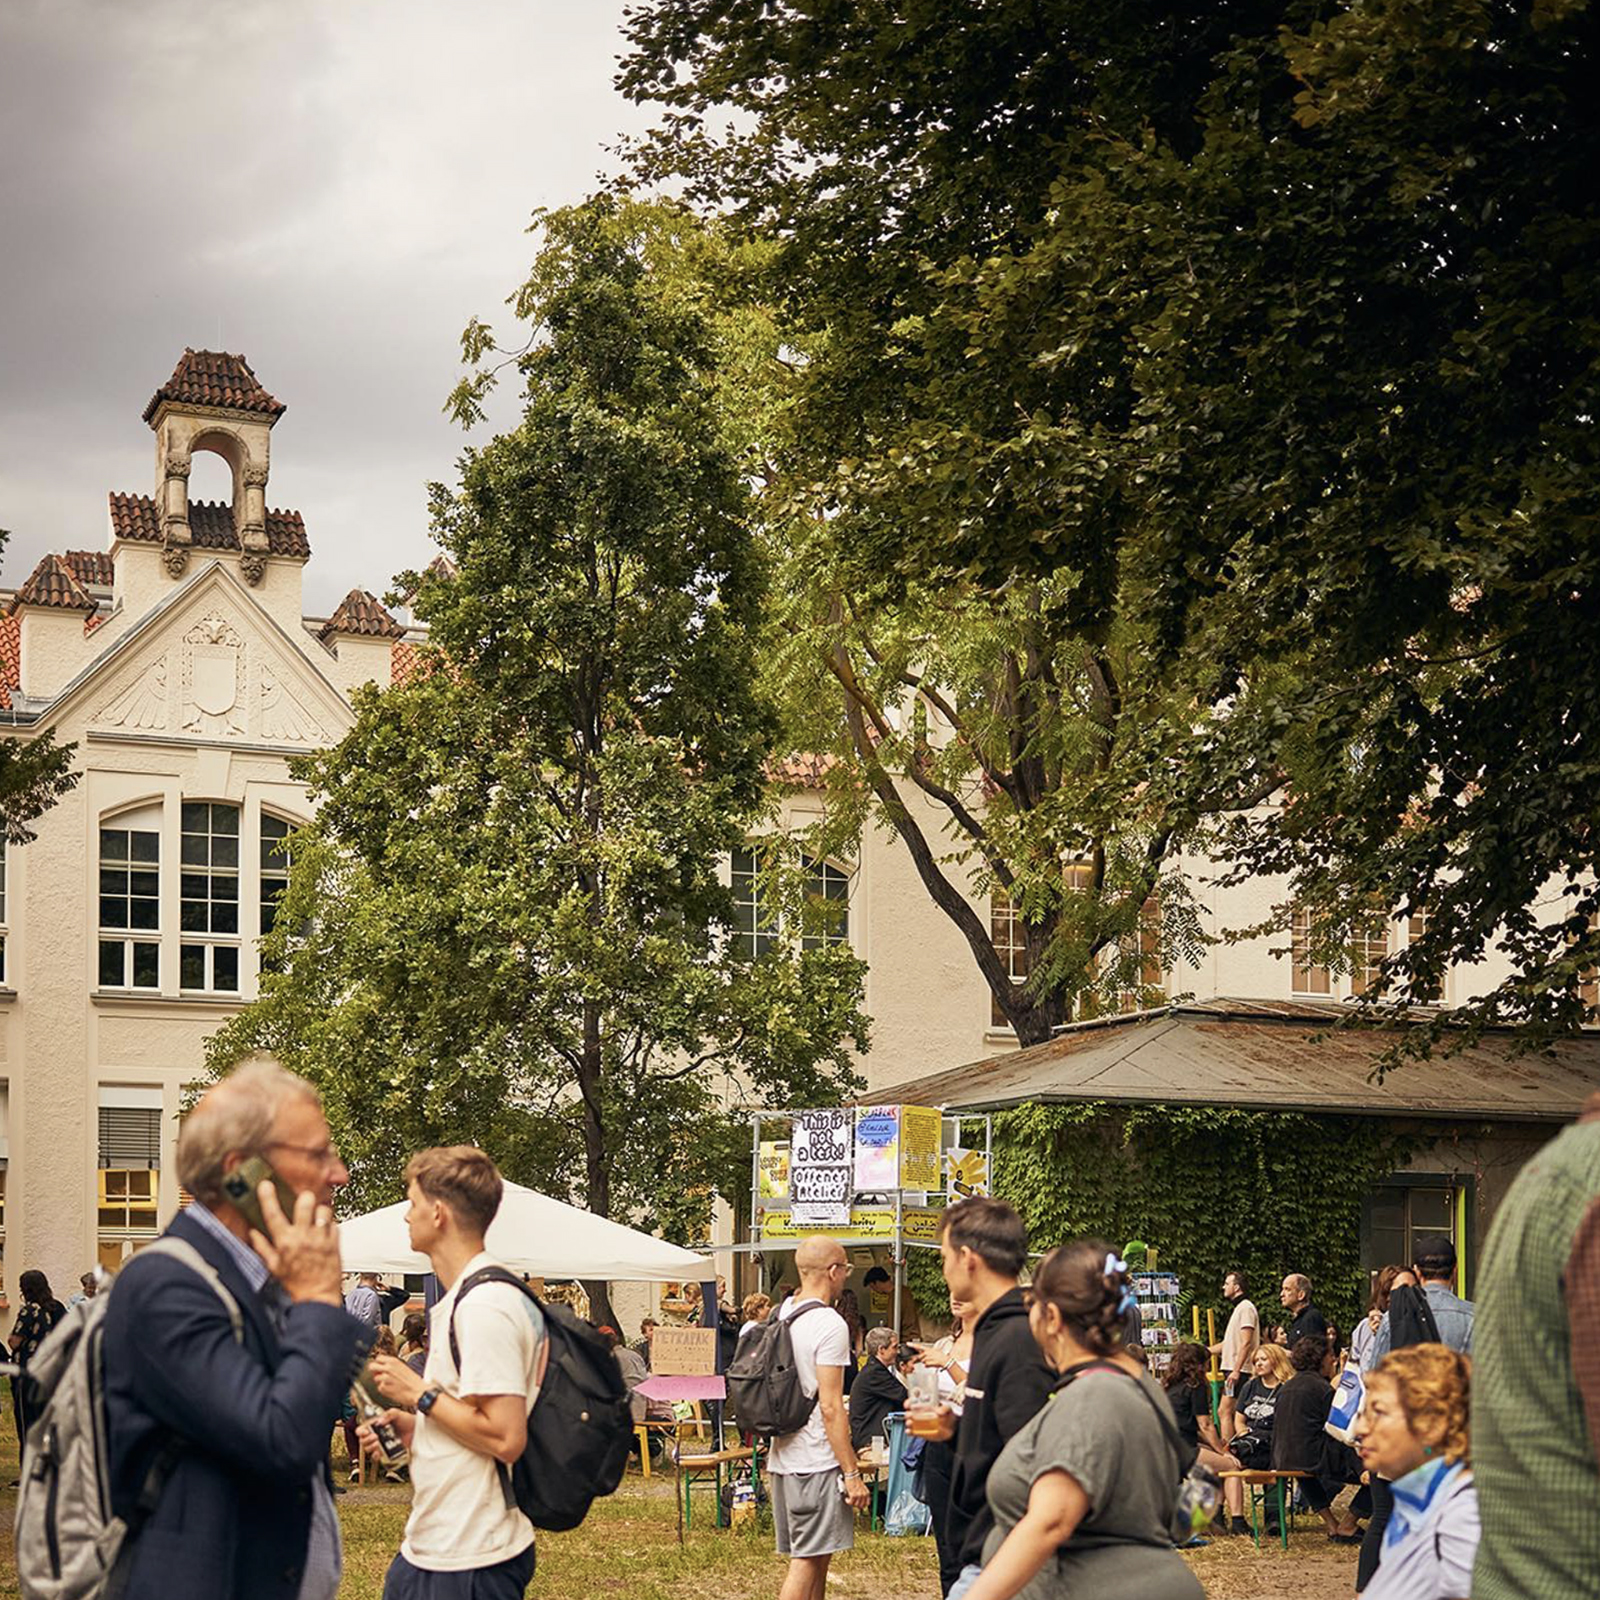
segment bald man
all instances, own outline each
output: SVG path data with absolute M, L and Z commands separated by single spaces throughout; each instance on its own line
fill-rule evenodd
M 791 1558 L 779 1600 L 823 1600 L 831 1555 L 853 1547 L 854 1513 L 868 1504 L 868 1492 L 852 1447 L 844 1396 L 844 1370 L 851 1357 L 849 1333 L 843 1318 L 833 1309 L 849 1272 L 844 1250 L 835 1240 L 813 1235 L 801 1241 L 795 1254 L 800 1287 L 774 1314 L 790 1324 L 796 1371 L 804 1393 L 817 1399 L 808 1421 L 795 1432 L 773 1438 L 768 1457 L 777 1552 Z

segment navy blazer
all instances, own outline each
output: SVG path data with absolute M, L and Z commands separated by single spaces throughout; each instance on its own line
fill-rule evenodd
M 157 1255 L 135 1255 L 117 1275 L 103 1327 L 112 1504 L 123 1518 L 136 1506 L 150 1463 L 175 1434 L 183 1448 L 155 1510 L 134 1541 L 124 1600 L 297 1600 L 302 1577 L 311 1517 L 311 1479 L 327 1472 L 331 1432 L 354 1373 L 373 1341 L 373 1331 L 338 1307 L 308 1303 L 288 1307 L 282 1337 L 221 1244 L 181 1213 L 167 1231 L 191 1244 L 215 1267 L 242 1312 L 242 1341 L 235 1341 L 228 1313 L 211 1286 L 179 1261 Z

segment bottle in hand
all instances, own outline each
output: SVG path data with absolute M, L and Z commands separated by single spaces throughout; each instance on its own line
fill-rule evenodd
M 408 1460 L 408 1453 L 393 1423 L 381 1419 L 388 1406 L 376 1389 L 369 1366 L 364 1366 L 351 1391 L 351 1397 L 360 1421 L 370 1427 L 384 1457 L 386 1465 L 391 1468 L 405 1464 Z

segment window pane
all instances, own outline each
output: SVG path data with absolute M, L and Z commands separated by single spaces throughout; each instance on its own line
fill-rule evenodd
M 103 988 L 123 987 L 124 983 L 124 947 L 121 941 L 101 941 L 99 948 L 98 983 Z
M 209 876 L 203 873 L 184 872 L 180 879 L 180 895 L 185 900 L 205 901 L 208 897 Z
M 138 942 L 133 945 L 133 986 L 144 988 L 159 988 L 159 945 L 152 943 Z
M 235 902 L 215 902 L 211 908 L 211 932 L 234 934 L 238 932 L 238 908 Z
M 238 841 L 236 836 L 213 836 L 211 843 L 211 863 L 214 867 L 237 868 L 239 861 Z
M 207 904 L 204 900 L 194 901 L 185 899 L 180 906 L 180 932 L 206 932 Z
M 156 832 L 136 831 L 129 834 L 131 858 L 134 862 L 155 864 L 159 861 L 159 836 Z
M 239 808 L 229 805 L 212 805 L 211 810 L 211 829 L 213 833 L 237 836 L 239 829 Z
M 238 879 L 235 875 L 221 874 L 213 874 L 210 880 L 211 894 L 213 900 L 236 901 L 238 897 Z
M 1448 1232 L 1451 1224 L 1449 1191 L 1442 1189 L 1427 1189 L 1419 1188 L 1410 1191 L 1411 1209 L 1411 1226 L 1417 1230 Z
M 181 823 L 182 831 L 187 834 L 194 833 L 203 834 L 209 832 L 209 807 L 203 803 L 185 802 L 181 809 Z
M 126 893 L 128 885 L 128 873 L 123 869 L 101 867 L 100 876 L 100 891 L 102 895 L 117 895 Z
M 236 992 L 239 986 L 238 981 L 239 953 L 237 947 L 217 946 L 213 950 L 214 976 L 214 988 L 219 991 Z
M 128 880 L 128 889 L 131 894 L 152 898 L 159 897 L 159 875 L 153 871 L 131 871 Z
M 152 899 L 135 899 L 130 902 L 130 927 L 143 930 L 155 930 L 159 928 L 159 901 Z
M 128 926 L 128 901 L 103 895 L 100 900 L 100 926 L 107 928 L 122 928 Z
M 128 857 L 128 833 L 123 830 L 101 829 L 100 834 L 100 856 L 105 859 L 125 861 Z
M 186 945 L 180 946 L 180 986 L 185 989 L 203 989 L 205 985 L 205 947 L 201 945 Z

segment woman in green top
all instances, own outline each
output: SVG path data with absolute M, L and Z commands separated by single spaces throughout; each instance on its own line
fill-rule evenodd
M 1058 1248 L 1041 1262 L 1029 1292 L 1031 1329 L 1047 1360 L 1064 1380 L 1038 1414 L 1010 1439 L 987 1477 L 987 1495 L 996 1523 L 986 1543 L 982 1571 L 963 1600 L 1098 1600 L 1125 1595 L 1145 1600 L 1203 1600 L 1202 1586 L 1173 1547 L 1169 1531 L 1185 1461 L 1180 1460 L 1166 1398 L 1135 1357 L 1122 1348 L 1121 1328 L 1129 1295 L 1126 1268 L 1104 1242 L 1090 1240 Z

